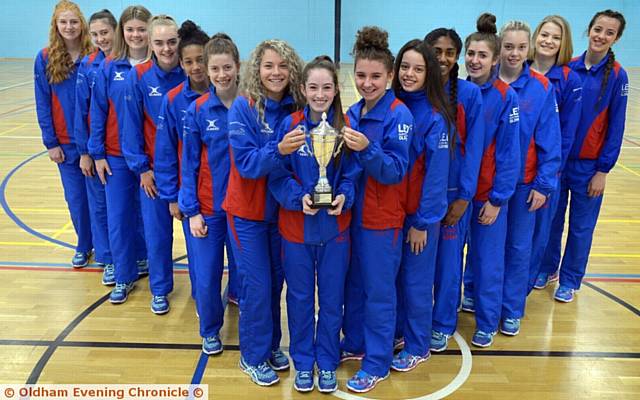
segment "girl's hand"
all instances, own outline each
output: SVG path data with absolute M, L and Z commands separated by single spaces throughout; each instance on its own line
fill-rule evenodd
M 314 204 L 313 203 L 310 194 L 305 194 L 302 199 L 303 211 L 304 214 L 313 216 L 317 214 L 319 210 L 318 208 L 315 209 L 310 207 Z
M 290 154 L 294 152 L 301 146 L 305 143 L 305 134 L 298 126 L 295 129 L 287 133 L 278 144 L 278 150 L 281 155 L 286 155 Z
M 541 193 L 533 189 L 532 189 L 527 200 L 527 203 L 531 203 L 529 210 L 531 212 L 538 210 L 539 208 L 543 206 L 546 201 L 547 197 Z
M 357 131 L 356 131 L 349 127 L 344 127 L 343 129 L 344 141 L 348 148 L 354 151 L 361 151 L 367 148 L 369 144 L 368 138 L 363 134 Z
M 90 156 L 85 154 L 86 155 L 81 155 L 79 165 L 82 172 L 85 177 L 93 177 L 95 174 L 94 167 L 94 163 L 91 157 Z
M 169 203 L 169 209 L 171 216 L 179 221 L 181 221 L 184 219 L 184 215 L 180 210 L 177 202 L 171 202 L 173 203 Z
M 103 185 L 106 185 L 106 177 L 107 175 L 111 176 L 112 174 L 110 167 L 106 159 L 99 159 L 101 160 L 96 160 L 94 161 L 97 174 L 100 180 Z
M 588 186 L 588 196 L 595 197 L 602 196 L 604 192 L 606 181 L 607 174 L 603 172 L 597 172 L 591 179 Z
M 147 196 L 152 199 L 155 199 L 158 193 L 155 183 L 153 171 L 149 170 L 140 175 L 140 186 L 144 191 Z
M 424 231 L 411 227 L 407 234 L 406 243 L 410 243 L 410 247 L 412 254 L 419 255 L 424 249 L 426 245 L 427 241 L 427 232 L 425 229 Z
M 493 224 L 496 220 L 499 214 L 501 207 L 492 205 L 489 201 L 486 201 L 479 212 L 478 218 L 478 222 L 483 225 L 489 225 Z
M 461 199 L 457 199 L 450 204 L 446 215 L 443 221 L 445 226 L 452 226 L 458 223 L 458 222 L 466 210 L 468 206 L 468 201 Z
M 334 216 L 338 216 L 341 214 L 346 198 L 344 194 L 340 194 L 335 197 L 335 198 L 332 203 L 332 208 L 328 209 L 327 213 L 330 215 Z
M 48 150 L 48 154 L 50 159 L 54 162 L 58 164 L 64 162 L 65 158 L 64 152 L 60 146 L 56 146 Z
M 208 232 L 208 228 L 202 215 L 203 214 L 197 214 L 197 215 L 190 217 L 189 220 L 190 231 L 192 235 L 197 238 L 202 238 L 206 237 Z

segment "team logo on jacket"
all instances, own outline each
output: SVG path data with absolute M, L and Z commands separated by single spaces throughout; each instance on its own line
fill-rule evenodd
M 555 112 L 558 113 L 559 113 L 559 107 L 557 101 L 554 100 L 555 108 Z
M 308 157 L 312 156 L 312 154 L 310 150 L 309 146 L 306 142 L 298 148 L 297 153 L 300 156 L 304 157 Z
M 159 92 L 160 86 L 155 87 L 151 86 L 148 86 L 148 87 L 150 91 L 148 95 L 148 96 L 153 97 L 157 97 L 162 96 L 162 93 Z
M 164 124 L 165 120 L 163 116 L 161 114 L 159 117 L 158 115 L 158 120 L 156 128 L 158 130 L 162 130 L 164 128 Z
M 122 81 L 125 79 L 123 75 L 124 75 L 125 71 L 114 71 L 114 76 L 113 81 Z
M 509 123 L 514 123 L 519 122 L 519 107 L 513 107 L 511 112 L 509 115 Z
M 621 91 L 621 96 L 623 97 L 627 97 L 629 92 L 629 83 L 627 83 L 623 85 Z
M 442 132 L 439 139 L 438 145 L 438 149 L 447 149 L 449 146 L 449 141 L 447 132 Z
M 412 125 L 406 124 L 398 124 L 398 139 L 401 141 L 407 141 L 412 128 Z
M 220 129 L 216 124 L 218 120 L 219 119 L 215 119 L 211 120 L 207 119 L 208 126 L 206 127 L 206 131 L 217 131 Z
M 267 134 L 272 134 L 273 132 L 272 128 L 269 125 L 267 121 L 263 122 L 263 127 L 261 128 L 261 132 Z

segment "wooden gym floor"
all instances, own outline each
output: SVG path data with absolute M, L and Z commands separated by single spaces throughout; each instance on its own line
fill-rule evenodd
M 58 171 L 44 151 L 35 115 L 31 60 L 0 60 L 0 281 L 0 383 L 208 383 L 211 399 L 287 399 L 324 397 L 317 392 L 301 396 L 292 388 L 293 372 L 284 372 L 278 385 L 265 389 L 252 384 L 237 366 L 239 357 L 237 331 L 238 308 L 227 306 L 222 336 L 226 351 L 219 356 L 203 357 L 194 306 L 190 296 L 182 230 L 175 224 L 175 289 L 171 297 L 171 311 L 165 316 L 152 315 L 147 279 L 140 281 L 126 303 L 115 307 L 107 301 L 110 289 L 100 285 L 101 270 L 94 265 L 77 271 L 69 267 L 75 237 L 64 201 Z M 489 350 L 469 349 L 474 326 L 473 315 L 461 312 L 458 333 L 446 353 L 438 354 L 411 373 L 394 373 L 366 397 L 379 399 L 436 398 L 532 398 L 640 398 L 640 222 L 640 84 L 640 69 L 630 69 L 631 85 L 625 138 L 619 162 L 610 175 L 585 283 L 572 304 L 553 302 L 553 287 L 531 294 L 520 334 L 514 338 L 498 334 Z M 346 393 L 345 382 L 358 368 L 358 362 L 348 362 L 339 368 L 339 391 L 334 396 L 345 399 L 361 397 Z M 343 104 L 351 104 L 356 98 L 350 65 L 343 68 Z M 283 349 L 288 347 L 285 304 L 283 295 Z

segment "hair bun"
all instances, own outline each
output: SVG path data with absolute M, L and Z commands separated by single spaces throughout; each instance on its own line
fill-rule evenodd
M 318 62 L 325 61 L 331 63 L 333 63 L 333 61 L 330 56 L 326 55 L 321 55 L 314 58 L 313 62 Z
M 200 29 L 193 21 L 189 20 L 185 20 L 181 25 L 179 29 L 178 30 L 178 34 L 181 39 L 183 39 L 187 37 L 193 36 L 195 32 L 199 31 Z
M 373 26 L 365 26 L 357 32 L 356 42 L 354 46 L 355 52 L 360 52 L 364 50 L 372 48 L 376 50 L 384 51 L 388 50 L 388 32 L 377 27 Z
M 218 39 L 220 39 L 232 41 L 231 37 L 227 34 L 223 32 L 219 32 L 211 36 L 211 40 Z
M 479 33 L 492 34 L 497 34 L 496 19 L 495 15 L 488 13 L 484 13 L 478 17 L 477 22 L 477 30 Z

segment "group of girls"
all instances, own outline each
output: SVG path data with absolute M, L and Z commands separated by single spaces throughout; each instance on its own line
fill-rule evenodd
M 353 46 L 355 86 L 362 98 L 343 113 L 336 65 L 325 55 L 304 64 L 293 48 L 281 40 L 264 40 L 251 53 L 240 76 L 240 55 L 230 36 L 220 33 L 210 37 L 189 20 L 179 28 L 171 16 L 152 16 L 143 6 L 127 7 L 117 22 L 106 9 L 92 16 L 87 26 L 76 4 L 61 0 L 53 12 L 49 47 L 37 55 L 35 73 L 38 117 L 50 158 L 58 164 L 69 209 L 79 239 L 73 266 L 85 266 L 94 247 L 96 261 L 105 265 L 102 283 L 115 285 L 110 302 L 124 303 L 140 275 L 149 273 L 153 313 L 168 313 L 172 281 L 172 217 L 183 221 L 191 282 L 206 355 L 224 351 L 220 335 L 224 310 L 220 294 L 225 242 L 231 271 L 229 290 L 239 301 L 240 368 L 258 385 L 269 386 L 279 381 L 277 371 L 289 369 L 289 358 L 280 350 L 281 293 L 285 279 L 291 356 L 296 370 L 295 390 L 330 392 L 337 390 L 336 370 L 340 362 L 361 359 L 361 368 L 345 384 L 349 390 L 367 393 L 393 371 L 409 371 L 446 347 L 457 326 L 457 308 L 476 312 L 475 346 L 488 347 L 498 329 L 509 336 L 518 334 L 528 291 L 548 285 L 558 269 L 562 225 L 571 191 L 569 234 L 555 299 L 570 302 L 583 277 L 606 179 L 620 152 L 629 80 L 610 49 L 626 27 L 622 14 L 609 10 L 597 13 L 589 24 L 589 48 L 572 61 L 571 33 L 565 19 L 553 15 L 541 21 L 532 38 L 525 22 L 508 22 L 498 35 L 493 14 L 479 16 L 476 32 L 466 37 L 464 59 L 468 80 L 459 79 L 457 61 L 464 44 L 455 30 L 441 28 L 406 43 L 395 58 L 388 46 L 388 33 L 377 27 L 362 27 Z M 333 191 L 331 207 L 316 207 L 311 196 L 320 176 L 310 132 L 325 120 L 338 130 L 343 144 L 325 170 Z M 468 244 L 462 301 L 463 247 Z M 98 49 L 91 53 L 89 31 Z

